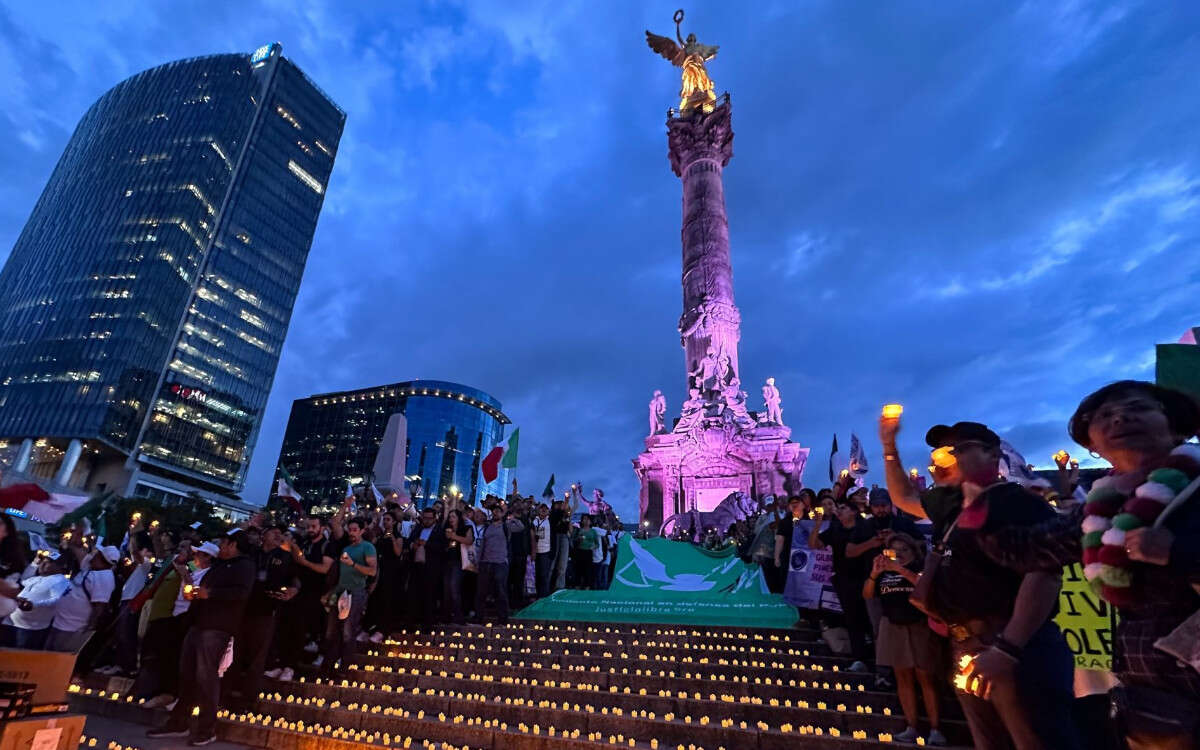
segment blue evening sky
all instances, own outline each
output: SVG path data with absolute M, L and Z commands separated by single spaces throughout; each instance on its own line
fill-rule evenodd
M 1153 378 L 1153 348 L 1198 323 L 1200 180 L 1200 6 L 1192 2 L 691 2 L 684 28 L 722 49 L 709 68 L 719 90 L 732 92 L 736 154 L 725 174 L 738 306 L 743 311 L 742 377 L 756 409 L 763 378 L 775 376 L 795 439 L 813 449 L 805 483 L 823 484 L 831 434 L 839 432 L 844 452 L 852 429 L 865 440 L 879 482 L 875 417 L 885 401 L 905 403 L 904 455 L 922 467 L 921 435 L 933 422 L 967 419 L 989 422 L 1037 464 L 1068 444 L 1064 422 L 1083 393 L 1113 378 Z M 420 377 L 461 381 L 495 394 L 521 430 L 521 490 L 538 492 L 549 474 L 603 488 L 623 515 L 636 512 L 636 483 L 629 460 L 641 450 L 652 389 L 663 388 L 673 414 L 684 396 L 684 365 L 675 327 L 680 312 L 679 183 L 667 164 L 664 114 L 678 94 L 679 74 L 644 46 L 643 29 L 668 34 L 677 2 L 313 2 L 309 0 L 61 3 L 4 0 L 0 10 L 0 260 L 5 259 L 78 119 L 106 88 L 146 68 L 191 55 L 252 50 L 273 40 L 348 112 L 347 125 L 251 470 L 246 499 L 264 501 L 293 398 Z

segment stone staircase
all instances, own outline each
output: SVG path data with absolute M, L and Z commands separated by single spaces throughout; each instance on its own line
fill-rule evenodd
M 780 750 L 797 747 L 853 749 L 899 745 L 890 739 L 905 726 L 895 694 L 875 691 L 872 675 L 845 671 L 851 660 L 831 655 L 813 631 L 521 621 L 494 627 L 445 628 L 424 634 L 402 634 L 379 645 L 365 644 L 351 665 L 329 680 L 306 674 L 291 682 L 267 681 L 253 714 L 221 714 L 219 737 L 229 742 L 281 750 L 339 750 L 351 747 L 484 748 L 502 750 L 617 747 L 674 750 Z M 146 723 L 160 722 L 166 717 L 141 707 L 130 698 L 90 682 L 76 687 L 73 701 L 78 710 Z M 943 721 L 943 730 L 954 744 L 970 742 L 963 721 Z

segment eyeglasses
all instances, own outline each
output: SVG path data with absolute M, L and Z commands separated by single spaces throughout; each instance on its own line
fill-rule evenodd
M 1110 422 L 1118 416 L 1127 416 L 1141 413 L 1160 412 L 1164 410 L 1162 404 L 1155 400 L 1140 398 L 1121 402 L 1111 402 L 1103 404 L 1089 415 L 1088 422 L 1105 423 Z

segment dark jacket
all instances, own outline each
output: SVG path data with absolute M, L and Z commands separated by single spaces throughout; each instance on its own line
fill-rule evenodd
M 447 543 L 442 524 L 435 523 L 431 530 L 430 536 L 426 543 L 425 548 L 426 565 L 440 567 L 445 564 Z M 414 544 L 420 539 L 423 529 L 418 522 L 407 539 L 408 557 L 409 561 L 415 561 L 415 549 Z
M 216 630 L 232 634 L 238 630 L 256 577 L 257 570 L 254 561 L 243 555 L 230 559 L 217 559 L 201 581 L 200 587 L 207 591 L 207 599 L 196 599 L 191 602 L 189 610 L 193 619 L 192 624 L 195 628 Z

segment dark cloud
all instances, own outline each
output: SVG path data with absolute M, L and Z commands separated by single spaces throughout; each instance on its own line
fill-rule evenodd
M 1192 323 L 1200 262 L 1195 229 L 1200 203 L 1197 146 L 1200 51 L 1197 10 L 1188 4 L 1032 3 L 1022 5 L 807 2 L 754 7 L 712 2 L 689 7 L 687 23 L 701 39 L 722 45 L 711 75 L 733 94 L 736 139 L 726 181 L 738 303 L 743 312 L 742 375 L 756 405 L 759 381 L 776 376 L 795 439 L 814 449 L 807 481 L 821 483 L 831 433 L 857 431 L 877 464 L 873 421 L 882 402 L 906 404 L 905 452 L 917 466 L 925 425 L 969 417 L 993 424 L 1035 463 L 1067 444 L 1064 423 L 1081 394 L 1111 378 L 1153 376 L 1153 343 L 1174 339 Z M 427 4 L 197 2 L 164 8 L 82 5 L 70 13 L 27 4 L 0 15 L 0 75 L 4 109 L 0 129 L 13 156 L 0 165 L 0 238 L 7 253 L 75 122 L 98 95 L 123 77 L 174 58 L 255 47 L 273 39 L 348 111 L 348 124 L 251 471 L 247 498 L 264 498 L 292 399 L 316 392 L 422 377 L 458 380 L 493 392 L 522 431 L 522 485 L 539 490 L 548 474 L 604 487 L 620 509 L 632 515 L 637 491 L 629 461 L 641 448 L 646 401 L 660 387 L 675 410 L 685 393 L 679 341 L 679 184 L 667 166 L 664 115 L 678 87 L 678 74 L 643 46 L 642 29 L 668 32 L 674 4 L 528 2 Z M 39 148 L 20 135 L 33 122 Z

